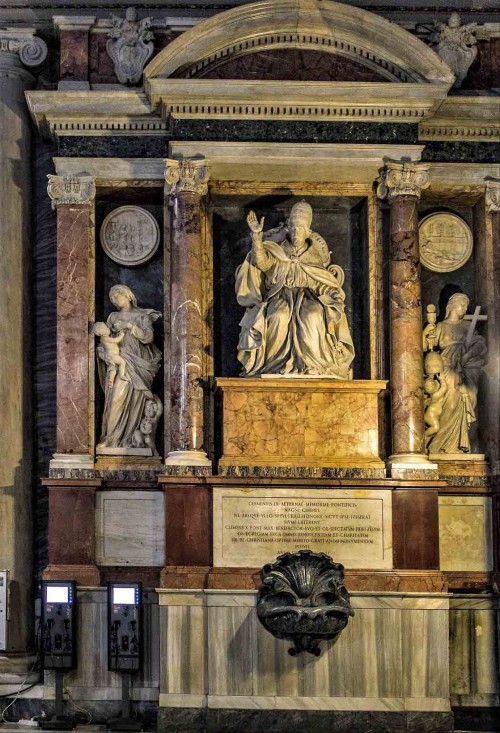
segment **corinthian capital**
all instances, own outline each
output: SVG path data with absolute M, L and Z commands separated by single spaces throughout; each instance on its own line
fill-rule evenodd
M 47 175 L 48 181 L 47 192 L 52 201 L 52 208 L 55 209 L 58 205 L 67 204 L 87 204 L 93 201 L 96 192 L 94 180 L 93 176 L 51 175 Z
M 409 162 L 388 162 L 384 168 L 380 169 L 379 174 L 377 193 L 378 197 L 390 201 L 399 196 L 413 196 L 420 198 L 422 190 L 428 188 L 430 184 L 429 166 L 425 164 Z
M 201 196 L 206 195 L 208 190 L 209 168 L 206 159 L 185 159 L 179 160 L 165 159 L 165 187 L 166 193 L 174 196 L 181 192 L 191 192 L 199 194 Z
M 486 186 L 485 198 L 486 204 L 486 209 L 488 213 L 496 213 L 500 212 L 500 181 L 487 181 Z
M 5 56 L 13 58 L 17 56 L 19 61 L 24 65 L 28 67 L 33 67 L 42 63 L 45 59 L 47 55 L 47 47 L 45 41 L 39 38 L 34 35 L 35 29 L 17 29 L 7 28 L 5 29 L 0 29 L 0 60 Z

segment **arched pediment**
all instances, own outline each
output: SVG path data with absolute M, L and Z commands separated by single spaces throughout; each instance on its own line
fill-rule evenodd
M 454 76 L 449 67 L 423 42 L 399 26 L 371 12 L 329 0 L 263 0 L 228 10 L 200 23 L 177 38 L 159 53 L 145 69 L 145 86 L 154 79 L 203 77 L 204 71 L 232 58 L 269 49 L 291 48 L 316 50 L 347 57 L 378 73 L 384 79 L 395 82 L 453 84 Z

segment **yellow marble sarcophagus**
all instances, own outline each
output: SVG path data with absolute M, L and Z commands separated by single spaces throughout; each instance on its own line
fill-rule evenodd
M 388 382 L 380 380 L 359 380 L 343 381 L 321 378 L 260 377 L 256 378 L 220 378 L 216 380 L 217 393 L 221 402 L 221 429 L 219 473 L 223 475 L 240 475 L 263 472 L 253 470 L 258 468 L 311 469 L 365 469 L 378 476 L 385 466 L 380 456 L 379 435 L 379 415 L 381 396 Z

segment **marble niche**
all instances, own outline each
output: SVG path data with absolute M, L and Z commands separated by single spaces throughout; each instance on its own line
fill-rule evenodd
M 367 226 L 366 208 L 362 200 L 348 197 L 234 198 L 214 202 L 214 263 L 215 297 L 224 327 L 216 331 L 216 370 L 221 376 L 216 379 L 217 398 L 222 416 L 219 474 L 231 476 L 274 475 L 347 475 L 377 477 L 385 475 L 379 447 L 379 402 L 387 382 L 371 379 L 367 357 L 369 345 Z M 238 363 L 228 352 L 236 347 Z

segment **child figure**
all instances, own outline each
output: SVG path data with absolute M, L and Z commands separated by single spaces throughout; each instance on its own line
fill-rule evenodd
M 427 313 L 427 324 L 423 331 L 423 347 L 424 351 L 431 350 L 431 351 L 435 349 L 438 343 L 438 337 L 435 335 L 437 318 L 437 310 L 435 305 L 429 304 L 426 309 Z
M 159 419 L 163 410 L 160 399 L 156 398 L 147 401 L 144 410 L 143 417 L 140 423 L 139 429 L 134 432 L 134 443 L 136 447 L 147 447 L 151 449 L 152 455 L 159 455 L 154 441 L 154 437 Z
M 426 446 L 428 446 L 430 441 L 437 433 L 440 427 L 440 419 L 443 409 L 444 398 L 447 390 L 445 382 L 441 383 L 437 378 L 428 377 L 424 383 L 424 391 L 429 396 L 425 402 L 424 420 L 427 427 L 425 431 Z
M 117 371 L 120 378 L 126 381 L 130 381 L 126 374 L 126 361 L 120 356 L 119 349 L 119 345 L 123 340 L 125 334 L 124 330 L 115 337 L 111 336 L 111 329 L 103 322 L 96 322 L 94 326 L 94 334 L 100 337 L 100 344 L 98 348 L 98 355 L 107 365 L 107 383 L 109 387 L 113 387 Z

